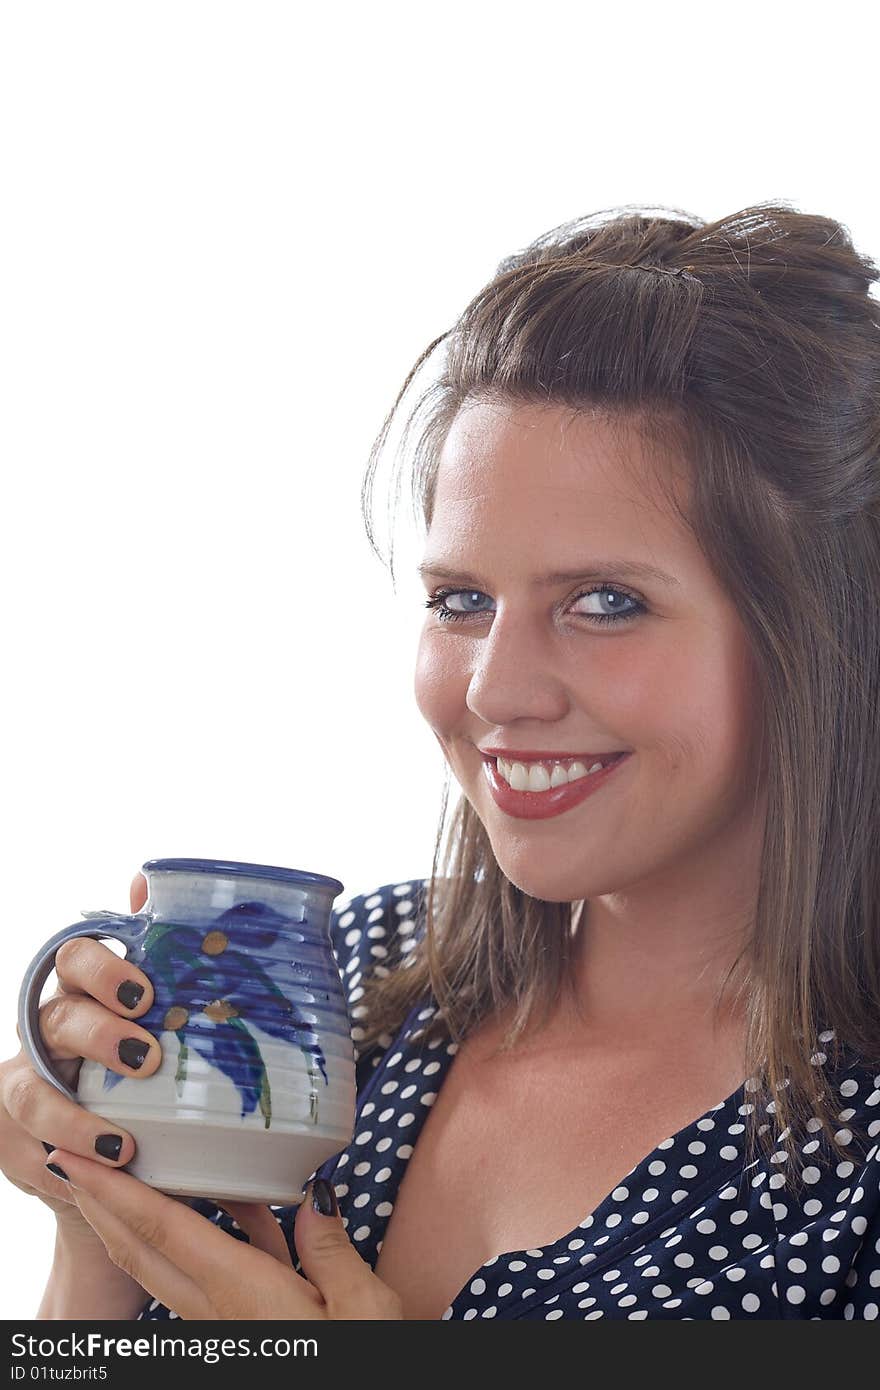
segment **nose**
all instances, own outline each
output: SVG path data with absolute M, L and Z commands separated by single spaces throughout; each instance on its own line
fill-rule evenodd
M 564 716 L 570 705 L 564 680 L 555 668 L 555 658 L 552 647 L 535 622 L 526 615 L 495 612 L 489 633 L 481 640 L 472 644 L 475 662 L 468 685 L 466 701 L 468 707 L 483 723 L 501 728 L 523 719 L 554 721 Z

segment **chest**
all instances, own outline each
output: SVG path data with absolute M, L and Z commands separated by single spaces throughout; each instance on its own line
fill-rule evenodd
M 466 1283 L 487 1260 L 498 1254 L 544 1247 L 562 1238 L 587 1216 L 657 1144 L 698 1118 L 739 1086 L 744 1078 L 737 1058 L 668 1056 L 659 1068 L 656 1054 L 643 1051 L 602 1053 L 590 1051 L 573 1059 L 570 1049 L 543 1049 L 535 1054 L 486 1060 L 466 1042 L 458 1052 L 423 1126 L 406 1167 L 375 1267 L 376 1274 L 400 1294 L 406 1319 L 438 1319 Z

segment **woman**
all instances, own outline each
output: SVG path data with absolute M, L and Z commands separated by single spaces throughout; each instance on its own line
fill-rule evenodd
M 834 220 L 764 203 L 715 222 L 627 210 L 564 224 L 505 261 L 454 326 L 418 358 L 372 451 L 364 501 L 396 411 L 418 370 L 442 341 L 447 361 L 412 413 L 427 405 L 412 481 L 426 526 L 426 616 L 416 664 L 415 698 L 462 790 L 440 863 L 446 800 L 430 880 L 385 885 L 333 913 L 332 942 L 348 993 L 358 1065 L 358 1114 L 352 1144 L 318 1170 L 314 1199 L 288 1209 L 179 1203 L 116 1171 L 134 1152 L 130 1135 L 94 1151 L 100 1123 L 32 1075 L 20 1056 L 3 1065 L 2 1169 L 58 1212 L 58 1250 L 40 1316 L 365 1318 L 876 1318 L 880 1301 L 880 873 L 875 845 L 880 806 L 880 310 L 868 291 L 879 272 Z M 126 1035 L 148 1046 L 139 1075 L 156 1070 L 160 1043 L 135 1023 L 151 1002 L 150 983 L 99 943 L 79 941 L 58 953 L 59 994 L 42 1008 L 42 1033 L 56 1058 L 90 1057 L 132 1075 L 110 1045 Z M 115 996 L 124 975 L 145 992 Z

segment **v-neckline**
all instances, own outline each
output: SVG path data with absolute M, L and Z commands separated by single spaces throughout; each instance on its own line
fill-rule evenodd
M 748 1093 L 757 1089 L 755 1078 L 747 1077 L 734 1091 L 653 1148 L 569 1232 L 542 1247 L 498 1252 L 473 1271 L 441 1316 L 443 1320 L 456 1316 L 464 1303 L 472 1301 L 476 1291 L 470 1286 L 501 1260 L 525 1268 L 526 1260 L 540 1260 L 543 1271 L 551 1264 L 560 1279 L 568 1272 L 574 1277 L 586 1266 L 597 1269 L 617 1258 L 631 1244 L 642 1244 L 688 1198 L 694 1199 L 744 1165 L 743 1122 Z M 406 1055 L 424 1029 L 422 1025 L 438 1011 L 431 1000 L 416 1004 L 377 1065 L 360 1097 L 352 1142 L 318 1170 L 323 1177 L 348 1184 L 347 1204 L 362 1191 L 355 1174 L 359 1134 L 365 1133 L 365 1123 L 380 1108 L 375 1097 L 391 1071 L 415 1059 Z M 348 1232 L 361 1256 L 373 1269 L 408 1165 L 432 1105 L 416 1104 L 405 1140 L 386 1161 L 391 1172 L 385 1184 L 393 1199 L 376 1205 L 367 1233 L 358 1240 L 354 1217 L 349 1218 Z M 640 1210 L 625 1224 L 619 1209 L 622 1194 L 631 1188 L 651 1187 L 651 1179 L 668 1170 L 667 1157 L 672 1152 L 679 1164 L 678 1186 L 656 1210 Z M 435 1100 L 450 1071 L 459 1044 L 439 1038 L 428 1044 L 428 1051 L 435 1051 L 439 1069 L 432 1075 L 432 1091 Z M 385 1108 L 398 1120 L 408 1113 L 406 1087 L 398 1087 L 388 1096 Z M 701 1167 L 686 1161 L 710 1149 L 703 1136 L 721 1130 L 726 1140 Z M 544 1300 L 554 1285 L 545 1275 L 533 1298 L 521 1298 L 517 1317 Z M 372 1171 L 363 1173 L 363 1193 L 371 1192 Z M 338 1167 L 346 1155 L 344 1170 Z

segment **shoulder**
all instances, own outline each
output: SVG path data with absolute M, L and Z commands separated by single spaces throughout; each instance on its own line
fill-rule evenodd
M 331 947 L 340 974 L 353 1026 L 353 1038 L 357 1044 L 357 1025 L 364 1013 L 362 999 L 366 979 L 371 976 L 382 977 L 403 964 L 424 931 L 425 921 L 424 910 L 429 879 L 411 878 L 384 884 L 345 900 L 331 912 L 330 931 Z

